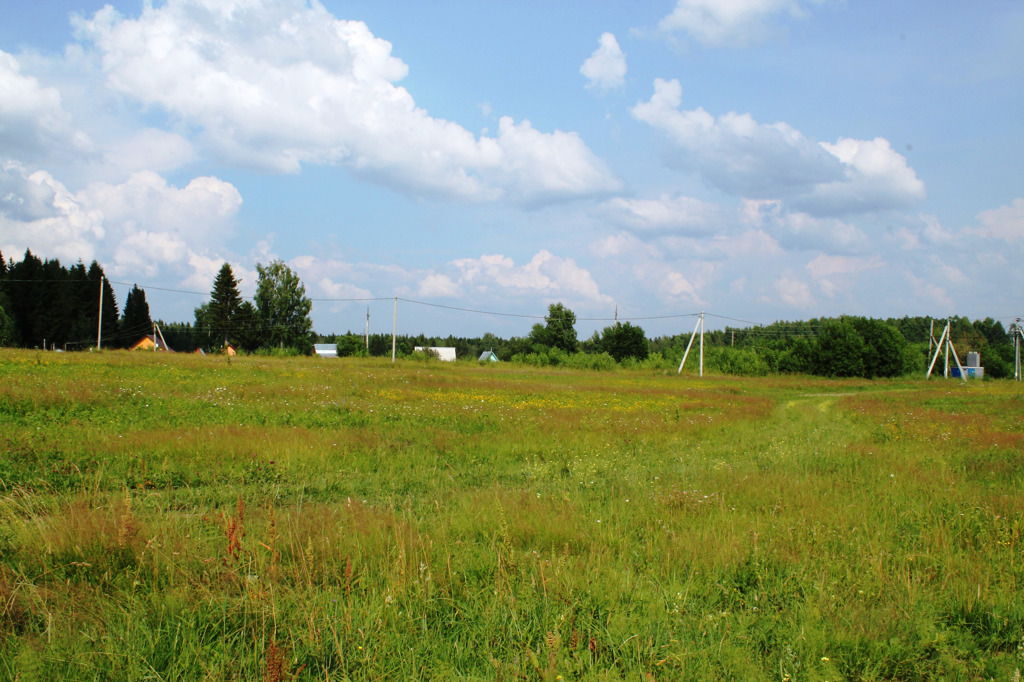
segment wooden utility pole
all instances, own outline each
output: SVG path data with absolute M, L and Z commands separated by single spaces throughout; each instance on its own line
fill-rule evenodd
M 101 350 L 102 320 L 103 309 L 104 279 L 101 275 L 100 281 L 99 294 L 99 312 L 98 317 L 97 340 L 97 350 Z

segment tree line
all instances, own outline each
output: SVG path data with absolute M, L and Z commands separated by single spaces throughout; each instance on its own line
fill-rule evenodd
M 831 377 L 889 378 L 912 375 L 924 375 L 934 349 L 929 337 L 940 337 L 946 318 L 912 317 L 879 319 L 851 316 L 792 322 L 782 321 L 763 326 L 705 331 L 703 340 L 705 371 L 736 375 L 803 374 Z M 396 354 L 401 357 L 414 355 L 414 347 L 455 347 L 458 358 L 474 360 L 490 349 L 502 360 L 541 366 L 563 366 L 606 370 L 618 366 L 668 371 L 677 369 L 692 335 L 687 333 L 648 339 L 642 328 L 627 321 L 614 323 L 582 341 L 577 338 L 575 314 L 561 303 L 551 304 L 543 324 L 537 322 L 526 336 L 504 339 L 489 333 L 479 337 L 396 336 Z M 972 322 L 966 317 L 950 318 L 952 341 L 963 363 L 969 351 L 979 352 L 987 378 L 1013 377 L 1014 371 L 1014 339 L 1000 321 L 989 318 Z M 391 334 L 346 334 L 317 335 L 317 342 L 336 343 L 339 356 L 391 356 Z
M 155 331 L 144 289 L 134 285 L 126 297 L 123 313 L 119 309 L 114 291 L 102 268 L 95 260 L 87 267 L 81 262 L 66 268 L 56 259 L 41 260 L 28 249 L 21 261 L 6 261 L 0 252 L 0 346 L 70 350 L 94 348 L 129 348 Z M 310 314 L 312 305 L 298 276 L 280 260 L 257 265 L 256 295 L 253 302 L 243 300 L 230 264 L 225 263 L 217 274 L 209 301 L 195 310 L 195 323 L 155 322 L 170 349 L 216 351 L 231 347 L 247 352 L 311 353 L 313 336 Z
M 706 331 L 703 338 L 705 370 L 737 375 L 804 374 L 832 377 L 884 378 L 925 373 L 931 355 L 930 337 L 940 335 L 946 320 L 922 317 L 880 319 L 846 316 Z M 27 250 L 23 260 L 6 262 L 0 253 L 0 345 L 75 350 L 91 348 L 99 335 L 105 347 L 126 349 L 154 330 L 144 289 L 133 286 L 120 313 L 114 293 L 98 262 L 63 267 L 57 259 L 42 260 Z M 392 336 L 385 334 L 315 334 L 310 317 L 312 304 L 299 277 L 282 261 L 276 260 L 267 265 L 257 264 L 256 294 L 252 301 L 243 300 L 231 264 L 224 263 L 216 276 L 208 301 L 194 310 L 194 322 L 157 322 L 168 346 L 174 349 L 216 351 L 229 347 L 247 353 L 311 354 L 314 342 L 337 344 L 339 356 L 391 356 Z M 505 339 L 486 332 L 482 337 L 436 337 L 400 335 L 394 341 L 398 356 L 413 356 L 415 347 L 454 346 L 458 358 L 474 360 L 490 350 L 503 360 L 542 366 L 565 366 L 600 369 L 622 366 L 669 370 L 677 367 L 692 336 L 686 333 L 649 339 L 642 328 L 627 321 L 614 323 L 582 341 L 577 338 L 575 313 L 561 303 L 550 304 L 543 323 L 535 323 L 527 335 Z M 1014 376 L 1014 338 L 999 320 L 950 317 L 950 337 L 963 362 L 968 351 L 979 351 L 988 378 Z

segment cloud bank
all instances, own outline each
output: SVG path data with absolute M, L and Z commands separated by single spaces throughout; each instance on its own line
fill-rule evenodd
M 227 162 L 273 172 L 297 173 L 302 164 L 339 164 L 360 175 L 405 191 L 481 201 L 503 199 L 531 203 L 617 191 L 621 184 L 573 131 L 538 132 L 528 121 L 501 117 L 497 136 L 477 136 L 455 123 L 430 116 L 399 83 L 408 73 L 407 65 L 391 54 L 392 44 L 373 35 L 363 22 L 337 19 L 320 4 L 298 0 L 171 0 L 159 7 L 147 4 L 138 19 L 125 18 L 110 6 L 75 22 L 78 36 L 96 47 L 109 87 L 149 107 L 159 107 L 196 132 L 208 152 Z

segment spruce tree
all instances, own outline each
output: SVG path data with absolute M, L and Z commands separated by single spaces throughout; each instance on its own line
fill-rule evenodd
M 126 345 L 130 346 L 147 334 L 152 333 L 153 325 L 148 304 L 143 290 L 139 288 L 134 284 L 126 299 L 123 315 L 121 319 L 121 335 Z
M 234 277 L 230 264 L 224 263 L 215 279 L 209 302 L 196 309 L 196 326 L 209 335 L 208 342 L 213 348 L 229 344 L 236 333 L 237 322 L 236 318 L 242 303 L 242 298 L 238 288 L 239 281 Z

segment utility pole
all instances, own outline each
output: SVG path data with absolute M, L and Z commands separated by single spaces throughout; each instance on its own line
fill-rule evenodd
M 1018 317 L 1015 322 L 1013 335 L 1015 342 L 1015 378 L 1018 382 L 1022 380 L 1021 363 L 1021 341 L 1024 336 L 1024 331 L 1021 327 L 1021 318 Z
M 369 320 L 370 318 L 369 307 L 367 308 L 366 319 L 365 342 L 367 353 L 369 350 L 368 338 L 369 332 Z
M 966 382 L 967 378 L 966 373 L 959 359 L 951 340 L 951 319 L 947 319 L 947 324 L 940 338 L 936 344 L 935 352 L 928 369 L 926 378 L 930 378 L 936 361 L 942 351 L 945 350 L 945 362 L 944 377 L 948 379 L 949 373 L 949 355 L 951 350 L 960 373 L 961 379 Z
M 398 297 L 395 295 L 394 302 L 393 331 L 392 342 L 392 362 L 394 365 L 396 358 L 396 344 L 397 322 L 397 309 Z
M 699 376 L 703 377 L 703 345 L 704 323 L 704 312 L 701 311 L 699 318 L 678 369 L 677 374 L 681 372 L 689 353 L 699 328 L 701 334 L 700 347 Z
M 949 346 L 950 348 L 951 323 L 950 319 L 947 319 L 947 325 L 946 329 L 947 343 L 945 347 L 945 369 L 944 378 L 948 378 L 949 370 Z
M 101 350 L 102 319 L 103 307 L 104 279 L 101 275 L 100 282 L 99 293 L 99 307 L 97 337 L 97 351 Z

